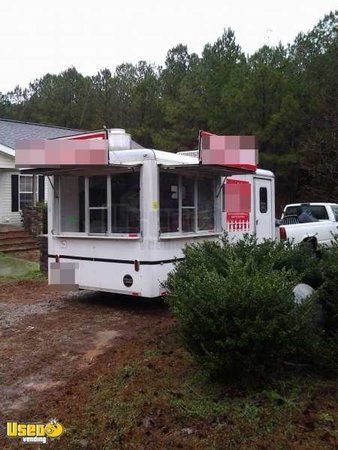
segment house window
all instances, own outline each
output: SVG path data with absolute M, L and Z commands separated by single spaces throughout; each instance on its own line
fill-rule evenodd
M 161 172 L 160 177 L 160 228 L 162 233 L 185 233 L 203 231 L 215 231 L 215 179 L 211 177 L 196 178 L 192 177 L 182 176 L 172 173 Z
M 31 175 L 20 175 L 19 180 L 19 207 L 20 211 L 23 207 L 34 204 L 33 203 L 33 176 Z M 36 193 L 38 193 L 38 182 L 36 182 Z
M 125 233 L 140 233 L 140 172 L 133 173 L 113 174 L 109 176 L 93 176 L 89 177 L 79 176 L 64 176 L 60 177 L 60 218 L 61 232 L 83 232 L 96 234 Z

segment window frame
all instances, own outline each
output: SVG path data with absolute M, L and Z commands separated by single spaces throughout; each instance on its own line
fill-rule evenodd
M 260 186 L 259 189 L 259 210 L 261 214 L 265 214 L 268 213 L 269 208 L 268 205 L 268 190 L 266 186 Z M 265 192 L 265 202 L 262 201 L 262 192 Z M 262 205 L 266 205 L 265 206 L 264 210 L 262 210 Z
M 105 176 L 106 178 L 106 206 L 90 206 L 90 178 L 92 178 L 96 175 L 85 177 L 85 199 L 88 195 L 88 213 L 87 211 L 88 219 L 88 235 L 105 235 L 110 234 L 111 228 L 109 228 L 109 216 L 111 213 L 111 203 L 112 202 L 108 203 L 108 192 L 110 192 L 111 180 L 111 174 Z M 91 211 L 97 211 L 99 210 L 105 210 L 107 215 L 106 222 L 106 232 L 90 232 L 90 215 Z M 85 213 L 85 231 L 87 224 L 86 215 L 87 207 Z M 103 175 L 97 175 L 101 177 L 105 175 Z M 86 205 L 86 199 L 85 202 Z
M 338 222 L 338 206 L 334 205 L 331 205 L 331 209 L 333 214 L 334 220 L 336 222 Z
M 19 174 L 18 185 L 18 210 L 21 211 L 22 211 L 21 203 L 21 194 L 32 194 L 32 200 L 31 204 L 33 204 L 33 185 L 34 187 L 33 179 L 33 175 L 31 174 Z M 21 190 L 21 180 L 22 178 L 27 179 L 27 178 L 32 180 L 32 189 L 29 191 L 27 191 Z M 38 177 L 36 180 L 36 197 L 38 200 L 39 192 L 39 186 Z
M 328 214 L 326 206 L 321 204 L 317 205 L 309 204 L 298 204 L 294 206 L 288 206 L 283 213 L 283 216 L 295 215 L 299 216 L 301 213 L 301 207 L 303 206 L 307 206 L 311 212 L 311 214 L 318 222 L 329 221 L 330 221 L 329 214 Z M 320 208 L 318 207 L 322 208 L 325 212 L 327 217 L 324 219 L 318 219 L 314 213 L 313 212 L 313 208 Z
M 329 221 L 329 215 L 327 211 L 327 209 L 325 205 L 310 205 L 310 207 L 309 207 L 311 211 L 312 216 L 320 222 L 325 221 Z M 324 212 L 326 217 L 324 218 L 319 219 L 315 213 L 313 212 L 316 212 L 316 207 L 317 209 L 317 213 L 320 208 L 322 212 Z
M 183 178 L 189 176 L 188 174 L 183 174 L 175 172 L 170 172 L 176 175 L 178 188 L 178 225 L 178 231 L 169 231 L 161 232 L 161 203 L 159 206 L 159 232 L 160 238 L 166 238 L 183 237 L 193 235 L 197 236 L 207 235 L 220 234 L 220 222 L 217 218 L 217 209 L 220 205 L 221 197 L 217 195 L 217 185 L 222 183 L 220 177 L 215 176 L 210 178 L 213 182 L 213 210 L 214 216 L 213 225 L 213 229 L 199 229 L 198 226 L 198 181 L 204 178 L 196 175 L 190 179 L 194 184 L 194 206 L 182 206 L 182 194 L 183 196 L 182 182 Z M 195 213 L 194 220 L 194 231 L 182 231 L 182 213 L 184 209 L 189 210 L 193 209 Z M 168 173 L 164 170 L 159 170 L 159 198 L 160 200 L 161 184 L 161 174 Z

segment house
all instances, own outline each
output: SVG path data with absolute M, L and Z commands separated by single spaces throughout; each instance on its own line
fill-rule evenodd
M 20 211 L 23 205 L 33 203 L 33 185 L 36 185 L 36 192 L 38 201 L 42 202 L 46 200 L 48 187 L 47 182 L 41 175 L 37 180 L 33 182 L 33 176 L 20 174 L 18 169 L 15 168 L 15 149 L 16 141 L 23 139 L 35 140 L 36 139 L 47 139 L 75 135 L 84 131 L 42 124 L 32 123 L 0 118 L 0 225 L 21 225 L 21 220 Z

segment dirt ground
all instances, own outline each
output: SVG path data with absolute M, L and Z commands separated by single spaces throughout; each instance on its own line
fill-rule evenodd
M 77 449 L 201 449 L 334 449 L 338 443 L 335 424 L 338 420 L 337 383 L 333 380 L 302 376 L 283 381 L 262 391 L 242 393 L 230 386 L 219 390 L 198 377 L 198 370 L 178 341 L 173 319 L 165 303 L 158 300 L 144 300 L 91 292 L 64 293 L 50 291 L 44 279 L 5 282 L 0 285 L 0 449 L 30 448 Z M 44 445 L 23 444 L 17 439 L 5 438 L 4 424 L 10 420 L 35 423 L 45 423 L 55 416 L 63 425 L 66 431 L 61 437 Z
M 99 357 L 109 349 L 120 345 L 136 335 L 145 333 L 147 329 L 171 320 L 166 306 L 159 301 L 141 300 L 133 298 L 123 298 L 107 294 L 86 292 L 64 293 L 50 291 L 45 280 L 26 280 L 9 282 L 0 286 L 0 414 L 1 420 L 31 420 L 31 412 L 54 392 L 58 391 L 63 387 L 72 385 L 87 373 L 93 371 Z M 41 416 L 48 416 L 51 411 L 40 411 Z M 115 364 L 112 359 L 109 364 Z

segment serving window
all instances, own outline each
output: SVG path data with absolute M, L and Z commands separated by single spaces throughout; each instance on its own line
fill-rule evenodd
M 90 234 L 127 234 L 140 232 L 140 172 L 124 173 L 86 177 L 82 176 L 61 176 L 59 181 L 60 203 L 60 233 L 66 232 Z
M 88 178 L 89 184 L 89 233 L 106 233 L 108 229 L 107 216 L 107 186 L 109 179 L 105 176 L 94 176 Z
M 160 174 L 160 229 L 161 233 L 175 233 L 180 234 L 189 233 L 193 233 L 201 231 L 215 231 L 216 226 L 215 219 L 216 191 L 217 181 L 215 177 L 207 176 L 194 177 L 172 173 L 162 172 Z
M 111 224 L 113 233 L 138 233 L 140 230 L 140 178 L 139 173 L 131 173 L 126 176 L 125 174 L 119 174 L 111 177 Z

